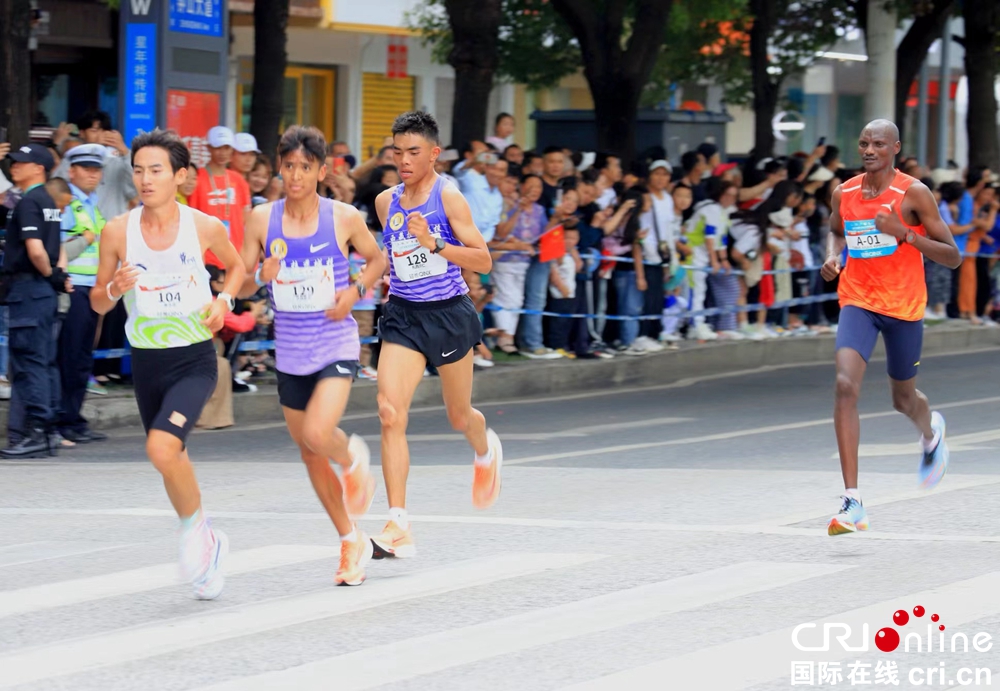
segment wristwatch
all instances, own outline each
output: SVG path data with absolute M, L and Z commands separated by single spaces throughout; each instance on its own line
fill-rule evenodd
M 355 286 L 357 290 L 360 299 L 364 299 L 367 293 L 367 289 L 363 281 L 359 280 L 355 282 Z
M 435 237 L 435 248 L 430 251 L 434 254 L 439 254 L 447 245 L 446 241 L 440 237 Z
M 230 311 L 233 311 L 235 307 L 235 301 L 233 297 L 229 294 L 225 292 L 220 292 L 217 297 L 217 299 L 222 300 L 227 304 Z
M 905 238 L 905 243 L 912 245 L 915 241 L 917 234 L 912 229 L 908 229 Z

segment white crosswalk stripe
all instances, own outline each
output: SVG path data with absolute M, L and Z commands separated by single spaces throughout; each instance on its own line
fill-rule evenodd
M 0 547 L 0 567 L 24 565 L 40 561 L 109 550 L 118 549 L 127 545 L 114 544 L 92 541 L 41 541 L 39 542 L 25 543 Z

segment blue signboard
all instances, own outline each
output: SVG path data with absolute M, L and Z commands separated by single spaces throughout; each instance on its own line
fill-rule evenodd
M 150 131 L 156 127 L 157 99 L 157 26 L 152 23 L 129 23 L 126 28 L 125 62 L 124 75 L 124 120 L 122 127 L 125 142 L 129 144 L 135 136 L 144 131 Z
M 169 29 L 173 31 L 208 36 L 221 37 L 223 30 L 223 15 L 221 0 L 169 0 Z

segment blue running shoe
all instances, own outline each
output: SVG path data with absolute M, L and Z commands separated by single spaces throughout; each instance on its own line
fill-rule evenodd
M 828 533 L 830 536 L 868 530 L 869 524 L 866 510 L 860 502 L 852 497 L 843 494 L 843 504 L 839 513 L 831 518 L 828 527 Z
M 934 448 L 929 451 L 924 451 L 918 471 L 919 485 L 925 489 L 932 489 L 937 486 L 944 476 L 947 470 L 949 462 L 949 451 L 945 440 L 946 432 L 946 425 L 945 420 L 939 412 L 935 411 L 931 416 L 931 426 L 938 440 Z

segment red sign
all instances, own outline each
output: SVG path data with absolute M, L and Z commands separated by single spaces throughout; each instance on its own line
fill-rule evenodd
M 401 36 L 390 36 L 388 40 L 386 78 L 404 78 L 408 76 L 408 48 L 406 42 L 406 38 Z
M 167 128 L 176 131 L 191 151 L 193 161 L 199 168 L 204 166 L 209 158 L 206 139 L 209 128 L 220 124 L 221 96 L 217 93 L 174 90 L 167 90 Z

